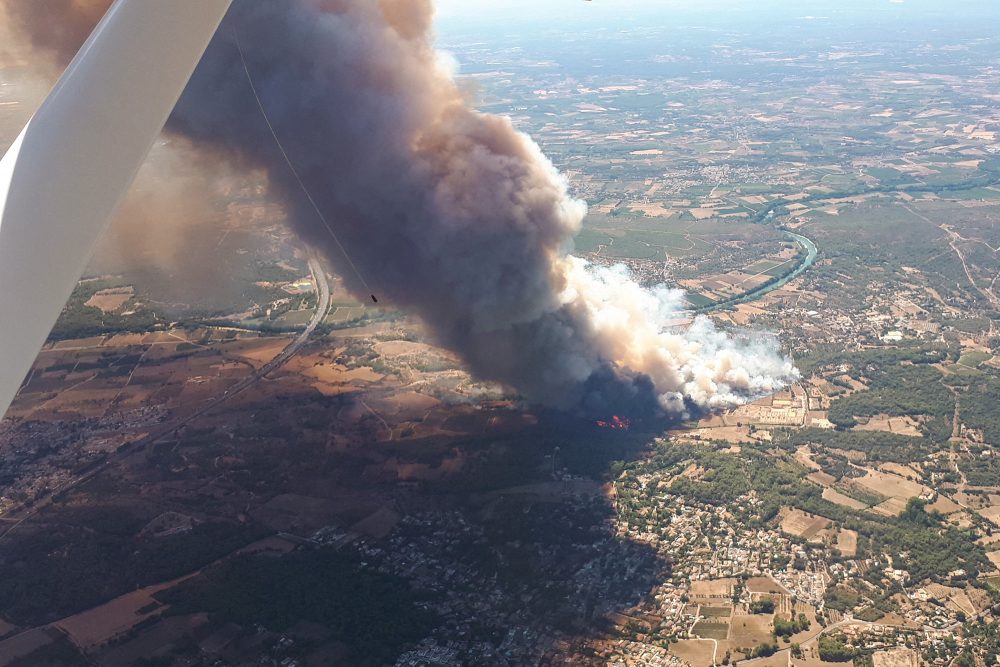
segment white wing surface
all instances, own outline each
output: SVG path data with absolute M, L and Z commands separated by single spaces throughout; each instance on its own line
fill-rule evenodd
M 230 5 L 232 0 L 117 0 L 0 163 L 0 417 L 6 411 L 89 260 L 93 248 L 153 144 Z

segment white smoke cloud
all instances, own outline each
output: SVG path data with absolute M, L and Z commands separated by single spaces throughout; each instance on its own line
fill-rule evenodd
M 582 304 L 603 357 L 612 360 L 617 366 L 647 375 L 652 380 L 660 405 L 670 414 L 687 415 L 688 403 L 705 410 L 736 407 L 750 399 L 779 390 L 799 376 L 790 359 L 781 354 L 776 339 L 768 336 L 746 334 L 735 336 L 719 331 L 709 318 L 699 315 L 690 326 L 677 326 L 677 320 L 685 316 L 686 305 L 682 291 L 661 286 L 650 289 L 641 286 L 632 279 L 626 266 L 596 267 L 579 258 L 570 256 L 560 262 L 566 272 L 568 286 L 561 296 L 565 304 Z

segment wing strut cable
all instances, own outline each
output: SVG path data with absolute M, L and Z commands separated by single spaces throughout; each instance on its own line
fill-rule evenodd
M 378 300 L 323 213 L 309 191 L 289 157 L 272 124 L 264 107 L 249 69 L 245 54 L 235 28 L 233 34 L 235 44 L 239 53 L 243 69 L 259 110 L 286 164 L 318 217 L 343 255 L 352 271 L 368 292 L 373 302 L 377 304 Z

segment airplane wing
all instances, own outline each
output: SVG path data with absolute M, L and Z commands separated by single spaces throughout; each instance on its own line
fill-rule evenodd
M 157 137 L 229 7 L 232 0 L 117 0 L 0 163 L 0 418 L 8 408 L 84 269 L 95 245 Z

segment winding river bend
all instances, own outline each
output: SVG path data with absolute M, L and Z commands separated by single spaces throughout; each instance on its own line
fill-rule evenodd
M 819 250 L 812 240 L 799 234 L 785 230 L 784 234 L 795 241 L 807 252 L 797 266 L 778 280 L 724 301 L 694 309 L 694 313 L 701 314 L 757 300 L 770 292 L 782 287 L 802 274 L 814 263 Z

